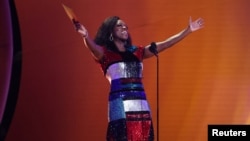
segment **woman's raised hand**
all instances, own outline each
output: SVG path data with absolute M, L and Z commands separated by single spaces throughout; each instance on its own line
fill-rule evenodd
M 80 33 L 82 37 L 83 36 L 85 38 L 89 37 L 88 36 L 88 32 L 86 28 L 79 22 L 74 22 L 75 27 L 78 33 Z
M 200 29 L 204 27 L 204 20 L 201 18 L 196 19 L 198 20 L 192 21 L 192 19 L 190 16 L 189 22 L 189 26 L 191 31 L 193 32 Z

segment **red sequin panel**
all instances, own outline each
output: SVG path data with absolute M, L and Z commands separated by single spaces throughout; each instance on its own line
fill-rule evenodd
M 134 114 L 132 115 L 130 114 L 126 116 L 128 118 L 126 123 L 127 127 L 127 135 L 128 141 L 147 141 L 149 140 L 150 132 L 150 128 L 152 123 L 150 119 L 146 118 L 150 115 L 148 114 Z

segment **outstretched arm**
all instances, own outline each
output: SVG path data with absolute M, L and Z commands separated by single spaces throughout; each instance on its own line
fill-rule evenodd
M 96 60 L 100 60 L 101 59 L 103 55 L 103 51 L 102 47 L 101 47 L 95 43 L 91 37 L 89 36 L 88 32 L 84 26 L 78 22 L 76 22 L 75 24 L 74 22 L 77 32 L 78 30 L 78 34 L 79 32 L 82 37 L 83 37 L 85 46 L 91 51 L 91 53 Z
M 156 48 L 157 52 L 161 52 L 166 49 L 173 46 L 174 45 L 183 39 L 188 35 L 193 32 L 200 29 L 204 26 L 203 23 L 204 25 L 204 20 L 200 18 L 194 21 L 193 22 L 190 16 L 189 22 L 189 26 L 185 29 L 178 33 L 165 40 L 160 42 L 156 42 Z M 145 47 L 144 58 L 148 58 L 153 56 L 154 55 L 150 50 L 150 45 L 149 45 Z

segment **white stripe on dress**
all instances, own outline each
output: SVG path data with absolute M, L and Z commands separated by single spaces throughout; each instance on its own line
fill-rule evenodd
M 125 100 L 124 102 L 123 100 L 124 106 L 124 110 L 125 112 L 138 111 L 150 111 L 150 109 L 147 101 L 145 100 Z

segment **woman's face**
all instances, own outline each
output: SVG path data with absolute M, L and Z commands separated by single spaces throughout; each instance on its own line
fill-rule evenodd
M 114 28 L 115 37 L 114 35 L 114 37 L 121 40 L 125 40 L 124 41 L 128 39 L 129 33 L 128 32 L 128 28 L 124 21 L 120 20 L 118 20 Z

